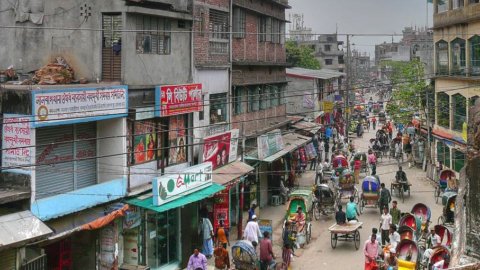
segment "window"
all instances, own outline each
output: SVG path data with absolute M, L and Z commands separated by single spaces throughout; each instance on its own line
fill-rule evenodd
M 470 66 L 471 66 L 470 74 L 473 75 L 480 75 L 480 36 L 476 35 L 469 39 L 470 47 L 471 62 Z
M 324 99 L 324 80 L 320 79 L 317 80 L 318 86 L 318 97 L 319 101 L 323 101 Z
M 258 20 L 258 41 L 261 42 L 271 42 L 272 40 L 272 18 L 264 16 L 260 16 Z
M 226 122 L 227 120 L 227 106 L 228 104 L 227 99 L 227 95 L 226 93 L 223 93 L 219 94 L 210 94 L 210 123 L 213 124 L 217 123 Z
M 476 101 L 478 100 L 479 96 L 474 96 L 470 98 L 469 101 L 469 106 L 475 106 Z
M 465 157 L 466 157 L 465 153 L 462 152 L 456 149 L 454 149 L 453 152 L 453 170 L 457 171 L 455 172 L 460 172 L 460 170 L 464 167 L 465 163 Z
M 259 101 L 260 87 L 256 86 L 251 86 L 248 91 L 249 111 L 250 112 L 258 111 L 259 109 Z
M 234 114 L 239 114 L 243 113 L 243 92 L 245 88 L 241 87 L 235 87 L 233 91 L 233 106 Z
M 277 43 L 284 44 L 284 38 L 285 24 L 279 20 L 275 19 L 272 18 L 271 20 L 272 22 L 271 27 L 271 39 L 272 43 Z
M 338 60 L 339 64 L 344 64 L 344 57 L 345 56 L 341 55 L 339 57 L 338 55 Z
M 268 108 L 269 106 L 269 92 L 268 88 L 261 86 L 263 87 L 259 87 L 260 99 L 260 109 L 263 110 Z
M 233 38 L 245 38 L 246 26 L 246 15 L 245 10 L 244 10 L 240 8 L 234 8 L 233 11 Z
M 334 37 L 330 36 L 327 37 L 327 42 L 334 42 Z
M 448 52 L 448 43 L 442 40 L 436 43 L 436 69 L 437 75 L 448 75 L 448 65 L 449 61 Z
M 450 148 L 442 141 L 437 141 L 437 159 L 440 163 L 441 162 L 447 167 L 451 168 L 450 159 Z
M 452 5 L 452 9 L 458 9 L 464 7 L 464 0 L 453 0 L 452 3 L 453 7 Z
M 439 13 L 443 12 L 448 11 L 448 0 L 438 0 L 438 6 L 437 4 L 438 12 Z
M 452 96 L 453 114 L 453 129 L 461 132 L 463 129 L 463 123 L 467 121 L 466 119 L 467 101 L 465 97 L 460 94 L 456 94 Z
M 278 86 L 274 86 L 276 85 L 268 87 L 270 88 L 270 106 L 273 107 L 278 106 L 280 102 L 279 101 L 279 93 Z
M 480 3 L 480 0 L 470 0 L 469 3 L 471 4 Z
M 333 59 L 325 59 L 325 65 L 332 65 L 333 63 Z
M 437 93 L 437 106 L 438 110 L 437 111 L 438 122 L 437 124 L 443 127 L 448 128 L 449 128 L 450 124 L 450 97 L 448 94 L 441 92 L 442 93 Z
M 324 45 L 324 51 L 329 52 L 331 51 L 331 45 Z
M 228 54 L 229 40 L 228 33 L 229 29 L 228 20 L 229 20 L 228 13 L 212 9 L 210 9 L 209 18 L 209 23 L 210 41 L 209 43 L 210 53 L 217 54 Z
M 464 75 L 466 71 L 465 69 L 466 67 L 466 53 L 465 40 L 458 38 L 451 42 L 452 69 L 452 74 L 457 75 Z
M 136 50 L 138 54 L 152 54 L 167 55 L 171 53 L 171 23 L 168 19 L 159 17 L 149 16 L 145 16 L 138 15 L 136 18 L 136 30 L 146 30 L 142 32 L 137 32 L 136 37 Z

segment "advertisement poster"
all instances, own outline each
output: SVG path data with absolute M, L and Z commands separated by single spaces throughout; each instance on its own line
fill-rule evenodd
M 263 236 L 263 232 L 268 231 L 270 235 L 270 240 L 273 241 L 273 231 L 272 220 L 270 220 L 260 219 L 258 222 L 259 227 L 262 234 Z
M 307 155 L 308 160 L 311 160 L 317 157 L 317 154 L 314 146 L 313 143 L 310 143 L 306 145 L 306 149 Z
M 111 86 L 113 87 L 91 88 L 68 89 L 60 90 L 37 90 L 32 92 L 33 111 L 35 118 L 33 124 L 36 127 L 75 121 L 82 120 L 86 118 L 104 119 L 124 117 L 128 114 L 128 86 Z
M 156 112 L 157 116 L 161 116 L 163 117 L 184 114 L 194 112 L 198 112 L 203 110 L 202 84 L 185 84 L 183 85 L 172 85 L 157 87 L 156 92 L 156 107 L 161 111 Z
M 226 189 L 214 196 L 214 220 L 213 224 L 214 230 L 215 232 L 219 226 L 220 219 L 221 220 L 223 220 L 225 229 L 230 227 L 229 222 L 229 191 L 230 190 Z
M 313 109 L 315 106 L 313 95 L 309 92 L 304 92 L 303 99 L 303 106 L 304 108 L 308 108 Z
M 10 114 L 4 114 L 3 118 L 2 139 L 2 167 L 5 169 L 15 170 L 20 173 L 29 174 L 29 169 L 26 167 L 34 164 L 35 152 L 35 142 L 34 129 L 31 128 L 31 116 L 26 116 Z
M 237 158 L 237 151 L 238 145 L 239 129 L 236 129 L 223 133 L 204 138 L 203 153 L 203 161 L 206 162 L 207 161 L 212 162 L 213 168 L 214 170 L 218 168 L 236 160 Z
M 183 172 L 163 176 L 156 178 L 152 181 L 153 203 L 155 205 L 161 205 L 196 191 L 207 187 L 212 184 L 212 165 L 209 161 L 195 166 L 190 167 Z
M 144 121 L 139 121 L 135 122 L 134 127 L 134 160 L 134 164 L 139 164 L 153 160 L 155 160 L 156 156 L 155 145 L 156 147 L 156 137 L 157 135 L 155 131 L 155 122 L 146 120 Z
M 169 154 L 168 165 L 180 164 L 186 162 L 187 158 L 187 151 L 186 144 L 187 146 L 186 127 L 186 122 L 184 116 L 176 116 L 170 118 L 169 123 L 169 134 L 168 138 L 169 142 Z
M 283 138 L 280 130 L 276 129 L 266 134 L 257 137 L 258 151 L 258 157 L 262 160 L 269 156 L 270 156 L 276 153 L 284 148 L 283 142 Z

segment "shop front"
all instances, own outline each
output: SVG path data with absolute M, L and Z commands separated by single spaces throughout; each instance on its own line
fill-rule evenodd
M 138 230 L 124 232 L 123 243 L 130 250 L 135 249 L 139 251 L 137 260 L 135 264 L 135 256 L 123 256 L 123 269 L 132 269 L 127 267 L 134 265 L 144 265 L 152 269 L 176 269 L 185 267 L 189 257 L 194 248 L 201 248 L 201 242 L 198 238 L 199 210 L 205 199 L 210 198 L 226 188 L 221 185 L 212 182 L 212 165 L 209 161 L 186 169 L 182 173 L 169 174 L 153 179 L 152 184 L 152 192 L 128 200 L 129 204 L 138 207 L 141 221 Z M 135 241 L 135 234 L 138 233 L 137 241 Z

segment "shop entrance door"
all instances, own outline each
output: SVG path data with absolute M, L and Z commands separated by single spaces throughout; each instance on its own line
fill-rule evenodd
M 199 235 L 198 234 L 199 219 L 198 218 L 198 204 L 194 203 L 186 205 L 181 209 L 181 229 L 182 241 L 182 265 L 181 263 L 182 269 L 186 268 L 190 256 L 195 248 L 201 248 Z
M 160 213 L 151 212 L 147 212 L 147 233 L 146 231 L 147 264 L 153 269 L 158 269 L 163 266 L 171 264 L 178 264 L 180 260 L 179 227 L 180 223 L 179 216 L 179 209 L 174 209 L 172 210 Z

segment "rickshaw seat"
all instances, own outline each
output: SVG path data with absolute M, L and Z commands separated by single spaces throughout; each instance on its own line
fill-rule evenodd
M 398 270 L 415 270 L 416 268 L 416 263 L 414 262 L 407 261 L 399 259 L 398 260 Z
M 379 197 L 378 193 L 370 192 L 364 192 L 363 195 L 364 199 L 369 200 L 377 200 Z

